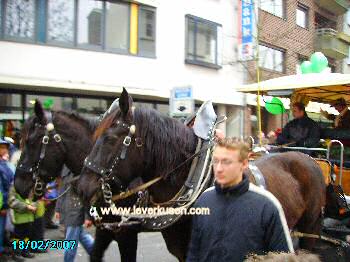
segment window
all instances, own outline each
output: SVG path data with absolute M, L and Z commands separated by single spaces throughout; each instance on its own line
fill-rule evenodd
M 218 41 L 221 25 L 193 16 L 187 15 L 186 18 L 186 59 L 186 63 L 201 65 L 216 68 L 221 68 L 218 61 L 220 60 L 218 57 Z
M 138 38 L 139 48 L 139 54 L 154 55 L 155 51 L 155 11 L 147 7 L 140 7 L 139 22 L 139 34 Z
M 140 55 L 146 57 L 155 57 L 156 43 L 156 8 L 135 3 L 129 3 L 132 1 L 114 1 L 110 0 L 106 1 L 88 0 L 0 0 L 0 39 L 4 38 L 22 42 L 28 42 L 68 47 L 80 47 L 86 49 L 102 50 L 122 54 Z
M 327 28 L 331 28 L 335 30 L 337 30 L 337 26 L 336 28 L 337 22 L 329 19 L 323 16 L 316 12 L 315 13 L 314 19 L 315 29 Z
M 279 17 L 284 18 L 284 0 L 262 0 L 260 3 L 260 7 L 261 9 L 274 15 Z
M 35 0 L 12 0 L 10 1 L 6 1 L 6 7 L 5 5 L 6 10 L 5 25 L 5 36 L 8 38 L 16 38 L 29 39 L 34 40 L 35 18 Z
M 83 46 L 102 46 L 102 34 L 103 10 L 103 6 L 102 2 L 91 0 L 80 0 L 78 7 L 78 38 L 77 36 L 78 45 Z
M 263 68 L 279 72 L 284 72 L 284 53 L 281 49 L 277 49 L 265 46 L 266 45 L 259 45 L 259 66 Z
M 110 49 L 114 49 L 128 51 L 129 27 L 129 19 L 130 15 L 129 9 L 129 5 L 122 3 L 106 3 L 106 48 Z
M 305 6 L 298 3 L 296 13 L 296 24 L 304 28 L 308 28 L 308 8 Z
M 56 42 L 68 44 L 74 44 L 74 31 L 75 7 L 74 0 L 49 0 L 48 5 L 48 33 L 47 37 L 48 42 Z

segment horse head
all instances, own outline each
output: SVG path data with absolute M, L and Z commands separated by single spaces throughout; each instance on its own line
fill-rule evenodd
M 124 191 L 130 183 L 139 174 L 139 170 L 143 170 L 143 152 L 142 148 L 143 144 L 142 139 L 139 137 L 140 131 L 134 121 L 132 105 L 133 101 L 125 89 L 124 89 L 119 100 L 119 106 L 104 118 L 95 132 L 94 136 L 95 144 L 85 161 L 81 176 L 78 182 L 78 191 L 83 198 L 89 203 L 91 198 L 100 192 L 106 201 L 110 201 L 111 193 L 118 193 Z
M 122 193 L 130 189 L 130 183 L 140 177 L 145 184 L 156 177 L 161 177 L 181 163 L 195 151 L 197 140 L 192 129 L 187 127 L 177 120 L 162 115 L 154 109 L 142 108 L 132 108 L 133 100 L 124 88 L 119 100 L 119 108 L 105 118 L 95 132 L 95 144 L 85 162 L 85 166 L 78 183 L 78 190 L 86 203 L 111 204 L 111 196 Z M 184 180 L 185 169 L 189 167 L 190 163 L 176 173 L 166 177 L 150 188 L 158 193 L 153 198 L 160 201 L 168 199 L 170 194 L 175 193 L 182 186 L 179 177 Z M 162 190 L 155 190 L 156 187 L 162 187 Z
M 15 180 L 14 184 L 17 192 L 24 197 L 28 197 L 29 192 L 35 183 L 41 182 L 40 188 L 50 181 L 54 180 L 60 174 L 64 161 L 64 154 L 63 150 L 62 139 L 55 127 L 52 121 L 52 113 L 46 112 L 44 111 L 40 102 L 36 100 L 34 108 L 35 114 L 25 122 L 22 131 L 22 136 L 21 147 L 22 151 L 20 159 L 17 166 Z M 44 190 L 39 190 L 42 194 Z
M 74 173 L 79 174 L 81 170 L 85 156 L 87 155 L 92 145 L 92 135 L 94 127 L 89 125 L 88 121 L 74 114 L 70 114 L 60 111 L 56 112 L 52 111 L 48 112 L 44 111 L 40 102 L 36 101 L 34 107 L 34 115 L 29 118 L 24 124 L 22 131 L 22 139 L 21 144 L 22 154 L 17 166 L 14 185 L 17 192 L 23 197 L 27 197 L 34 186 L 35 197 L 39 197 L 44 194 L 46 184 L 60 176 L 64 163 Z

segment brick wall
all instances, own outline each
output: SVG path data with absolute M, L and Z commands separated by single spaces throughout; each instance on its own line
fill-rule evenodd
M 279 48 L 285 51 L 285 71 L 281 73 L 270 70 L 260 69 L 260 81 L 264 80 L 279 77 L 279 76 L 295 74 L 299 56 L 303 56 L 309 58 L 314 51 L 315 19 L 315 12 L 316 12 L 326 18 L 337 22 L 337 30 L 342 30 L 343 21 L 343 17 L 337 17 L 333 15 L 326 10 L 320 8 L 314 0 L 285 0 L 285 14 L 284 18 L 278 17 L 263 10 L 259 10 L 259 21 L 258 25 L 259 29 L 259 42 L 270 46 Z M 296 24 L 296 11 L 298 3 L 308 7 L 308 28 L 302 28 Z M 247 62 L 245 66 L 248 72 L 247 81 L 249 83 L 257 81 L 255 62 Z M 341 67 L 341 61 L 335 61 L 336 71 L 340 73 Z
M 285 75 L 289 75 L 296 74 L 296 68 L 299 56 L 303 56 L 309 58 L 314 51 L 315 19 L 315 12 L 328 19 L 335 21 L 337 30 L 341 31 L 343 27 L 343 17 L 337 17 L 325 10 L 320 8 L 314 0 L 285 0 L 285 15 L 283 19 L 263 10 L 259 10 L 259 42 L 272 47 L 276 47 L 285 51 L 285 59 L 284 72 L 278 72 L 270 70 L 260 69 L 260 81 L 278 77 Z M 268 113 L 262 108 L 262 129 L 266 134 L 271 130 L 281 127 L 281 116 L 275 116 Z M 296 24 L 296 11 L 298 3 L 308 7 L 308 28 L 302 28 Z M 246 82 L 251 83 L 257 82 L 256 61 L 243 63 L 247 73 Z M 252 126 L 250 122 L 250 118 L 251 110 L 247 110 L 247 115 L 249 118 L 245 120 L 245 135 L 257 135 L 252 133 Z M 342 61 L 333 61 L 335 67 L 337 72 L 341 72 Z M 285 113 L 283 124 L 285 125 L 289 118 Z M 322 26 L 327 27 L 327 25 Z

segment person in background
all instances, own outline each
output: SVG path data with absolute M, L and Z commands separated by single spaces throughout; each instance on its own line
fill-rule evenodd
M 320 139 L 320 129 L 318 124 L 310 118 L 308 116 L 305 110 L 304 104 L 297 102 L 292 105 L 292 112 L 294 119 L 286 124 L 281 133 L 277 136 L 276 143 L 279 145 L 284 145 L 288 144 L 289 146 L 308 147 L 317 147 L 319 143 Z
M 59 198 L 56 204 L 56 217 L 64 224 L 66 233 L 64 238 L 67 240 L 75 240 L 78 245 L 79 241 L 90 256 L 91 254 L 94 243 L 93 237 L 85 230 L 83 226 L 87 228 L 91 226 L 92 222 L 88 216 L 84 206 L 82 202 L 73 189 L 68 189 L 70 185 L 70 182 L 73 177 L 73 175 L 68 168 L 64 166 L 61 177 L 62 177 L 62 193 L 69 190 Z M 64 262 L 73 262 L 75 259 L 77 251 L 77 247 L 73 249 L 66 249 L 64 252 Z
M 0 189 L 3 200 L 2 203 L 3 203 L 0 212 L 0 257 L 4 256 L 4 249 L 5 231 L 6 219 L 8 208 L 8 203 L 7 205 L 9 191 L 11 183 L 13 182 L 14 174 L 9 164 L 9 151 L 10 143 L 5 140 L 0 138 Z
M 47 190 L 45 194 L 46 206 L 46 208 L 44 218 L 45 227 L 48 229 L 56 229 L 60 226 L 53 221 L 55 214 L 56 200 L 53 200 L 58 197 L 58 192 L 57 188 L 58 186 L 56 181 L 53 181 L 47 184 Z
M 13 186 L 11 186 L 9 196 L 8 202 L 11 209 L 12 221 L 14 225 L 14 230 L 15 240 L 27 241 L 32 238 L 34 215 L 36 213 L 37 209 L 36 203 L 31 201 L 29 195 L 28 198 L 24 199 L 18 194 Z M 23 257 L 28 258 L 32 258 L 35 256 L 30 253 L 30 249 L 21 249 L 23 250 L 18 250 Z
M 348 108 L 347 104 L 344 98 L 340 98 L 331 103 L 331 104 L 339 113 L 339 115 L 328 114 L 326 111 L 320 110 L 321 114 L 328 119 L 334 121 L 334 128 L 339 129 L 350 129 L 350 112 Z
M 40 199 L 35 202 L 36 210 L 34 214 L 34 219 L 32 227 L 32 230 L 30 234 L 31 238 L 31 240 L 37 241 L 44 240 L 44 222 L 45 206 L 45 202 L 43 198 Z M 48 250 L 42 249 L 31 249 L 30 253 L 46 253 L 47 251 Z

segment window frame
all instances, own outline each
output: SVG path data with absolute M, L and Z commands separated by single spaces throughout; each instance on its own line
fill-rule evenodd
M 100 34 L 101 40 L 101 44 L 99 45 L 92 45 L 90 44 L 86 45 L 80 44 L 78 40 L 79 36 L 79 28 L 80 30 L 79 23 L 79 1 L 81 1 L 82 0 L 78 0 L 77 6 L 76 17 L 76 31 L 75 36 L 76 40 L 75 45 L 76 48 L 82 50 L 88 50 L 97 51 L 106 52 L 106 49 L 104 49 L 104 45 L 105 27 L 105 6 L 106 2 L 105 1 L 101 2 L 102 6 L 101 25 L 101 30 Z
M 33 13 L 34 18 L 33 35 L 31 38 L 27 38 L 14 36 L 10 36 L 6 34 L 6 24 L 7 18 L 6 20 L 7 10 L 7 2 L 12 0 L 1 0 L 0 4 L 2 4 L 1 10 L 2 14 L 1 21 L 1 37 L 2 39 L 12 41 L 24 43 L 36 43 L 37 41 L 37 12 L 38 2 L 35 0 L 33 0 L 34 4 L 34 15 Z
M 220 24 L 203 18 L 188 14 L 186 14 L 185 17 L 185 62 L 186 64 L 190 64 L 202 66 L 215 69 L 221 69 L 222 67 L 223 66 L 218 63 L 222 60 L 217 56 L 219 56 L 218 47 L 219 41 L 218 28 L 221 27 L 222 29 L 222 25 Z M 201 23 L 207 25 L 214 28 L 215 30 L 215 63 L 213 63 L 202 61 L 197 59 L 196 51 L 197 47 L 196 41 L 197 37 L 196 38 L 197 32 L 197 27 L 198 23 Z M 188 58 L 189 42 L 189 36 L 188 23 L 190 20 L 195 23 L 194 24 L 194 59 Z
M 106 14 L 106 10 L 107 6 L 105 5 L 107 4 L 106 2 L 104 6 L 103 25 L 104 30 L 103 33 L 104 33 L 103 38 L 103 49 L 105 52 L 109 52 L 114 53 L 125 55 L 132 55 L 130 52 L 130 31 L 131 27 L 130 26 L 131 6 L 130 4 L 126 2 L 121 2 L 117 1 L 115 2 L 111 1 L 107 1 L 111 4 L 114 4 L 118 3 L 119 4 L 126 5 L 128 10 L 128 18 L 127 25 L 128 29 L 127 42 L 127 48 L 125 49 L 126 50 L 112 47 L 107 47 L 107 43 L 106 39 L 107 35 L 106 33 L 107 31 L 106 18 L 107 18 Z
M 259 9 L 272 15 L 278 17 L 282 19 L 286 19 L 286 1 L 284 0 L 280 0 L 282 4 L 282 16 L 279 16 L 275 11 L 275 6 L 276 6 L 275 4 L 276 0 L 270 0 L 268 1 L 273 1 L 274 5 L 273 8 L 274 6 L 274 11 L 272 12 L 269 10 L 262 8 L 261 3 L 260 4 Z
M 259 43 L 259 68 L 263 68 L 262 69 L 280 73 L 284 74 L 286 71 L 286 50 L 282 48 L 278 47 L 265 43 L 261 42 L 263 43 Z M 282 64 L 281 62 L 282 69 L 281 71 L 277 70 L 276 71 L 276 67 L 275 54 L 273 54 L 273 69 L 266 67 L 260 64 L 261 57 L 260 46 L 273 50 L 273 51 L 277 51 L 282 53 Z
M 137 34 L 138 44 L 138 54 L 136 55 L 143 57 L 156 58 L 156 52 L 157 46 L 156 48 L 157 38 L 157 32 L 156 27 L 157 23 L 156 8 L 144 5 L 140 5 L 139 7 L 138 16 L 138 30 Z M 154 29 L 154 40 L 153 38 L 154 44 L 154 52 L 153 54 L 149 52 L 145 51 L 142 51 L 139 44 L 141 39 L 139 27 L 141 18 L 141 9 L 152 11 L 154 14 L 154 25 L 153 23 Z
M 309 29 L 309 7 L 305 5 L 300 3 L 300 2 L 297 3 L 296 14 L 296 19 L 295 21 L 297 26 L 298 26 L 305 29 Z M 304 13 L 305 15 L 305 27 L 301 25 L 298 24 L 297 15 L 298 11 L 300 11 Z
M 48 40 L 49 36 L 49 27 L 48 23 L 49 15 L 49 4 L 47 0 L 34 0 L 34 30 L 32 38 L 10 37 L 6 37 L 5 33 L 6 17 L 6 3 L 12 0 L 0 0 L 0 7 L 1 16 L 0 23 L 0 41 L 6 41 L 24 43 L 36 44 L 44 46 L 60 47 L 65 48 L 81 50 L 86 50 L 132 56 L 156 59 L 157 41 L 156 33 L 157 31 L 157 8 L 155 7 L 142 4 L 138 4 L 138 10 L 143 9 L 150 9 L 154 14 L 154 44 L 155 46 L 153 55 L 152 53 L 138 50 L 136 54 L 132 54 L 130 51 L 130 26 L 131 2 L 127 1 L 118 2 L 112 1 L 102 1 L 102 17 L 101 40 L 101 45 L 80 45 L 78 42 L 79 21 L 78 20 L 80 0 L 72 0 L 74 4 L 73 39 L 72 43 Z M 127 5 L 128 9 L 128 15 L 127 19 L 128 27 L 127 46 L 126 50 L 115 48 L 107 48 L 106 43 L 106 2 L 115 3 L 121 3 Z M 137 40 L 139 44 L 139 28 L 138 26 Z
M 67 48 L 74 47 L 72 48 L 77 47 L 77 13 L 78 1 L 76 0 L 70 0 L 74 2 L 73 23 L 73 38 L 72 43 L 64 42 L 63 41 L 49 40 L 49 11 L 50 1 L 48 0 L 47 0 L 46 5 L 46 35 L 45 44 L 48 45 L 62 47 L 69 47 Z M 56 1 L 57 0 L 53 0 L 51 1 Z M 63 1 L 68 1 L 66 0 L 65 0 Z

